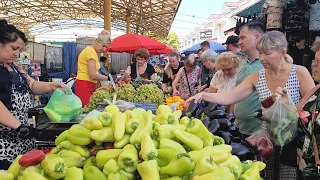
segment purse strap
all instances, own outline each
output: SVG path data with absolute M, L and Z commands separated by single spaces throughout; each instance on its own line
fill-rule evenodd
M 187 75 L 186 69 L 184 68 L 185 75 L 187 82 L 188 87 L 190 94 L 191 97 L 192 95 L 192 94 L 190 86 Z

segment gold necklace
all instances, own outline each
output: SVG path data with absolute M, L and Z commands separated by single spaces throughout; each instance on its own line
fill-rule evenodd
M 273 79 L 268 75 L 267 70 L 265 73 L 267 77 L 273 81 L 276 81 L 280 79 L 281 75 L 282 74 L 278 75 L 280 76 L 275 79 Z

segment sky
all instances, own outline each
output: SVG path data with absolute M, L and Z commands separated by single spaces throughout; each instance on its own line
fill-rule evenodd
M 201 27 L 201 23 L 209 21 L 209 18 L 210 14 L 220 14 L 223 6 L 224 2 L 236 2 L 240 0 L 181 0 L 182 1 L 181 3 L 177 14 L 170 30 L 172 32 L 173 32 L 177 33 L 180 37 L 183 36 L 187 35 L 189 32 L 193 31 L 195 27 Z

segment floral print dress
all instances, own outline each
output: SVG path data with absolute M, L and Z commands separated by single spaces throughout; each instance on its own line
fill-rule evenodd
M 181 75 L 179 86 L 179 89 L 180 97 L 184 99 L 186 99 L 192 96 L 192 94 L 190 94 L 189 87 L 190 86 L 191 93 L 193 93 L 195 89 L 196 89 L 198 85 L 198 81 L 200 77 L 200 67 L 196 66 L 192 72 L 188 73 L 186 73 L 185 68 L 180 68 L 179 73 L 180 71 Z M 188 84 L 189 82 L 189 86 Z

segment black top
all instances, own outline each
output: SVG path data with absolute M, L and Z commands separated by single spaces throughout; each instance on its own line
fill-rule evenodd
M 290 50 L 290 53 L 289 53 L 292 57 L 294 62 L 292 63 L 299 65 L 304 66 L 303 61 L 304 55 L 307 55 L 311 53 L 311 51 L 307 46 L 303 49 L 299 49 L 297 46 L 293 46 Z
M 168 77 L 168 75 L 165 71 L 163 75 L 163 81 L 161 82 L 166 83 L 168 83 L 168 85 L 172 85 L 173 79 L 170 78 L 172 77 Z M 184 63 L 183 62 L 179 62 L 179 65 L 177 69 L 172 69 L 172 71 L 174 76 L 175 78 L 175 76 L 178 72 L 180 69 L 180 68 L 184 66 Z
M 144 78 L 145 79 L 149 79 L 150 81 L 150 77 L 155 73 L 156 73 L 154 67 L 150 64 L 147 63 L 147 67 L 144 73 L 139 75 L 141 76 L 140 77 Z M 130 66 L 131 68 L 131 75 L 130 75 L 132 79 L 136 79 L 137 77 L 137 73 L 136 69 L 137 71 L 136 65 L 137 67 L 136 63 L 132 63 Z

